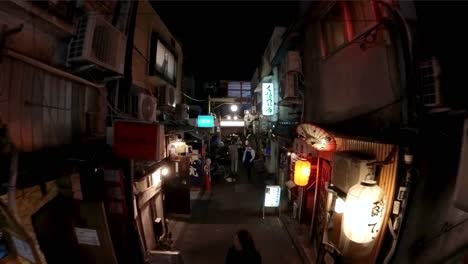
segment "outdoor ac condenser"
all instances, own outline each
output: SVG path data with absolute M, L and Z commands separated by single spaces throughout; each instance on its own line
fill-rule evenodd
M 336 187 L 342 191 L 347 193 L 350 187 L 366 179 L 367 176 L 371 176 L 374 180 L 375 170 L 375 165 L 371 164 L 376 160 L 374 158 L 368 155 L 360 153 L 348 152 L 337 152 L 334 156 L 333 161 L 332 180 L 332 184 Z
M 158 93 L 158 108 L 174 108 L 176 99 L 175 96 L 175 88 L 171 86 L 167 85 L 165 85 L 157 87 Z
M 126 42 L 126 36 L 101 16 L 95 15 L 88 15 L 80 18 L 76 31 L 75 37 L 70 41 L 68 51 L 68 57 L 67 62 L 70 64 L 92 64 L 119 74 L 123 74 L 124 68 L 124 61 Z
M 156 121 L 156 117 L 157 99 L 153 96 L 141 93 L 138 96 L 138 116 L 140 120 L 151 121 L 153 122 Z

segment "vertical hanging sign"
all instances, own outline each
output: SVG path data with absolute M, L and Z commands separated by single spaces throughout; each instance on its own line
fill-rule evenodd
M 269 116 L 274 114 L 274 94 L 273 83 L 263 83 L 262 86 L 262 114 L 266 116 Z

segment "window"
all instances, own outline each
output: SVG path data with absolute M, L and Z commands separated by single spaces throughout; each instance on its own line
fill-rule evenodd
M 152 33 L 152 39 L 150 49 L 149 75 L 155 75 L 156 73 L 160 75 L 164 78 L 174 83 L 176 81 L 176 77 L 177 71 L 176 72 L 177 64 L 177 60 L 172 50 L 158 38 L 156 33 Z
M 250 98 L 251 94 L 251 86 L 250 82 L 229 82 L 228 85 L 228 96 L 231 97 L 235 97 Z
M 170 80 L 175 82 L 175 69 L 176 65 L 175 58 L 171 51 L 160 41 L 162 40 L 158 40 L 157 42 L 156 55 L 156 71 L 162 74 Z
M 362 0 L 358 1 L 345 1 L 339 2 L 333 6 L 327 14 L 322 18 L 321 23 L 322 38 L 320 43 L 322 56 L 326 56 L 332 53 L 341 46 L 350 41 L 358 35 L 364 32 L 371 26 L 376 23 L 376 17 L 372 0 Z

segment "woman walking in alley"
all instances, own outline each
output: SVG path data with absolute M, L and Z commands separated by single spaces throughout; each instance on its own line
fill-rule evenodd
M 227 254 L 225 264 L 262 264 L 261 256 L 256 248 L 252 236 L 247 230 L 243 229 L 237 232 L 234 237 L 233 242 L 233 246 L 230 247 Z
M 242 160 L 244 164 L 244 166 L 247 172 L 248 179 L 251 180 L 252 169 L 253 161 L 255 158 L 255 152 L 251 146 L 250 144 L 248 145 L 247 145 L 245 150 L 243 156 Z
M 231 160 L 231 172 L 235 175 L 237 175 L 238 169 L 239 154 L 238 153 L 239 146 L 237 143 L 237 139 L 235 138 L 233 138 L 230 143 L 229 148 L 229 152 Z

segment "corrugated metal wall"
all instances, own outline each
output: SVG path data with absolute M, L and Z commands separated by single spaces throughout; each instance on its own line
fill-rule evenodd
M 385 201 L 386 207 L 383 224 L 382 225 L 382 231 L 379 236 L 371 255 L 367 259 L 366 263 L 375 263 L 377 255 L 381 247 L 384 235 L 387 231 L 387 224 L 391 211 L 396 184 L 398 167 L 398 151 L 396 151 L 393 158 L 394 162 L 390 164 L 383 166 L 379 175 L 376 175 L 376 179 L 379 185 L 383 190 L 385 194 Z M 353 151 L 373 155 L 379 161 L 385 160 L 395 146 L 390 144 L 385 144 L 361 140 L 341 138 L 336 138 L 337 142 L 337 151 Z
M 105 96 L 101 95 L 97 88 L 87 86 L 51 73 L 27 63 L 5 56 L 0 64 L 0 117 L 8 126 L 9 133 L 13 143 L 20 151 L 32 151 L 47 147 L 63 145 L 82 138 L 86 134 L 98 134 L 103 133 L 105 106 Z

